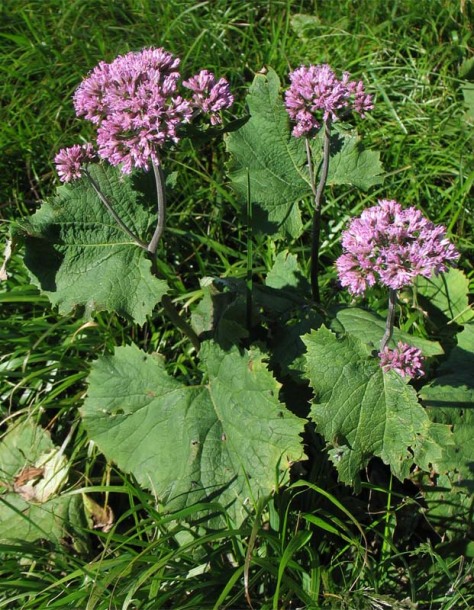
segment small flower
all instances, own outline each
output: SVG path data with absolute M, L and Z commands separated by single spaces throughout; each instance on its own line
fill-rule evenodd
M 340 109 L 352 109 L 364 117 L 365 112 L 373 108 L 373 101 L 371 96 L 365 93 L 363 82 L 349 81 L 350 74 L 344 71 L 342 80 L 337 79 L 335 74 L 328 64 L 302 66 L 289 74 L 291 84 L 285 95 L 285 105 L 290 118 L 297 123 L 292 132 L 295 137 L 305 136 L 320 128 L 319 118 L 337 120 Z
M 176 93 L 180 76 L 177 70 L 180 60 L 161 48 L 148 48 L 136 53 L 132 52 L 118 57 L 109 64 L 101 62 L 80 85 L 74 96 L 74 103 L 77 115 L 82 116 L 96 124 L 98 129 L 97 141 L 99 155 L 114 165 L 122 164 L 122 171 L 129 174 L 134 167 L 148 170 L 150 161 L 159 165 L 159 152 L 167 142 L 175 142 L 179 140 L 178 129 L 182 124 L 189 121 L 192 115 L 191 104 Z
M 437 274 L 446 270 L 448 265 L 459 258 L 459 253 L 446 237 L 446 229 L 442 226 L 436 226 L 422 215 L 420 211 L 412 207 L 402 209 L 400 204 L 392 200 L 380 200 L 378 205 L 364 210 L 360 217 L 352 220 L 342 236 L 343 253 L 336 262 L 340 283 L 355 295 L 362 295 L 370 287 L 377 283 L 393 289 L 398 289 L 411 284 L 417 276 L 430 277 L 433 273 Z
M 202 111 L 210 115 L 211 124 L 215 125 L 222 122 L 218 113 L 222 110 L 230 107 L 234 103 L 234 98 L 230 92 L 229 83 L 223 78 L 216 82 L 216 79 L 213 73 L 206 70 L 202 70 L 196 75 L 192 77 L 187 81 L 183 81 L 183 86 L 194 92 L 191 103 L 193 107 Z
M 62 182 L 70 182 L 81 177 L 81 168 L 86 163 L 94 160 L 96 155 L 91 144 L 86 144 L 84 145 L 75 145 L 71 147 L 62 149 L 60 150 L 54 159 L 59 177 Z
M 391 349 L 386 346 L 383 351 L 378 354 L 380 358 L 380 366 L 385 371 L 394 370 L 403 377 L 407 376 L 412 378 L 424 376 L 423 364 L 424 360 L 421 350 L 417 348 L 404 343 L 400 341 L 395 349 Z

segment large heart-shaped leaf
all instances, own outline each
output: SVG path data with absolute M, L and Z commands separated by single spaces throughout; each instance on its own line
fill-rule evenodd
M 388 465 L 396 476 L 402 479 L 408 476 L 411 466 L 415 463 L 425 470 L 433 468 L 439 472 L 439 463 L 442 458 L 443 446 L 452 442 L 449 427 L 431 422 L 426 412 L 418 402 L 415 390 L 393 371 L 383 373 L 377 358 L 371 357 L 365 344 L 354 336 L 339 337 L 323 327 L 304 338 L 307 348 L 307 373 L 315 393 L 315 403 L 311 410 L 311 417 L 331 448 L 329 452 L 343 482 L 357 485 L 360 470 L 364 468 L 371 457 L 378 456 Z
M 303 456 L 300 436 L 305 422 L 289 412 L 278 400 L 279 386 L 256 351 L 240 353 L 236 347 L 226 352 L 214 344 L 204 343 L 199 353 L 207 376 L 201 385 L 185 385 L 169 376 L 160 357 L 148 355 L 134 346 L 118 348 L 114 355 L 101 358 L 94 363 L 90 377 L 90 385 L 82 413 L 85 428 L 104 454 L 122 469 L 133 474 L 141 485 L 153 490 L 159 500 L 170 509 L 179 508 L 201 500 L 216 498 L 227 507 L 238 523 L 245 517 L 245 504 L 269 493 L 287 478 L 290 464 Z
M 251 118 L 240 128 L 226 137 L 226 146 L 231 155 L 230 172 L 232 183 L 242 202 L 246 203 L 250 197 L 253 210 L 253 220 L 256 228 L 263 233 L 295 238 L 302 234 L 303 227 L 298 202 L 312 194 L 307 166 L 307 158 L 304 138 L 292 138 L 289 120 L 281 95 L 279 78 L 273 70 L 269 69 L 267 74 L 257 74 L 246 97 Z M 357 136 L 335 129 L 331 141 L 331 154 L 328 179 L 328 184 L 350 184 L 364 189 L 381 182 L 382 170 L 379 159 L 379 153 L 364 150 Z M 322 158 L 322 136 L 318 135 L 311 143 L 313 162 L 317 168 Z
M 146 254 L 117 224 L 101 202 L 89 181 L 85 178 L 58 188 L 56 195 L 49 200 L 29 219 L 18 224 L 14 234 L 25 243 L 25 263 L 29 270 L 33 281 L 59 309 L 59 313 L 66 314 L 78 308 L 88 315 L 93 312 L 104 310 L 116 312 L 141 324 L 167 291 L 167 283 L 151 275 L 151 263 Z M 150 234 L 154 220 L 153 202 L 155 198 L 151 176 L 142 174 L 125 177 L 117 168 L 94 164 L 88 170 L 123 221 L 144 241 Z

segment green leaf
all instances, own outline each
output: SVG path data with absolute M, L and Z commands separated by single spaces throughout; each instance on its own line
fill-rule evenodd
M 423 297 L 420 301 L 423 306 L 430 310 L 435 308 L 445 316 L 447 322 L 455 322 L 461 326 L 474 318 L 474 312 L 472 307 L 469 303 L 468 292 L 469 294 L 469 281 L 463 272 L 455 268 L 451 268 L 446 272 L 438 275 L 434 275 L 430 278 L 418 277 L 415 285 L 417 293 Z
M 202 278 L 201 285 L 204 296 L 192 313 L 191 320 L 193 329 L 201 339 L 213 339 L 224 349 L 229 349 L 233 344 L 238 344 L 240 340 L 248 337 L 246 314 L 245 285 L 243 281 L 234 279 Z
M 295 238 L 301 235 L 303 228 L 298 202 L 312 194 L 307 167 L 307 159 L 304 138 L 291 137 L 289 118 L 282 101 L 279 78 L 273 70 L 269 69 L 267 74 L 257 74 L 246 97 L 251 119 L 239 129 L 226 137 L 227 150 L 231 154 L 230 175 L 233 186 L 242 202 L 246 204 L 249 197 L 253 207 L 253 220 L 255 228 L 263 233 L 285 237 Z M 329 166 L 328 184 L 350 184 L 365 188 L 381 182 L 381 167 L 378 153 L 364 151 L 357 137 L 336 128 L 331 141 L 331 158 Z M 322 134 L 311 142 L 314 167 L 319 167 L 322 156 Z
M 297 237 L 301 234 L 303 226 L 297 202 L 311 193 L 307 172 L 305 168 L 306 156 L 303 143 L 290 135 L 289 119 L 280 96 L 280 82 L 276 73 L 270 68 L 267 75 L 257 74 L 249 90 L 247 102 L 251 117 L 243 127 L 227 136 L 225 140 L 228 152 L 233 156 L 230 166 L 230 176 L 234 187 L 243 202 L 247 201 L 248 189 L 252 203 L 255 226 L 262 232 L 272 234 L 279 233 L 283 236 Z
M 458 336 L 458 345 L 452 350 L 448 359 L 439 370 L 441 374 L 421 390 L 420 394 L 431 418 L 437 422 L 452 425 L 455 443 L 453 447 L 447 447 L 443 457 L 444 470 L 451 474 L 452 484 L 459 487 L 466 486 L 474 493 L 474 445 L 472 441 L 474 434 L 474 324 L 468 324 Z
M 358 485 L 359 473 L 373 456 L 379 456 L 399 479 L 407 477 L 413 464 L 417 464 L 423 469 L 436 468 L 442 454 L 442 445 L 450 443 L 450 432 L 447 426 L 432 423 L 417 399 L 416 392 L 395 372 L 384 373 L 379 365 L 378 359 L 370 356 L 368 348 L 363 342 L 352 336 L 339 337 L 323 327 L 304 338 L 307 349 L 307 371 L 310 382 L 315 392 L 315 403 L 311 410 L 311 417 L 330 447 L 329 454 L 343 482 Z
M 452 427 L 454 444 L 445 447 L 440 465 L 444 474 L 436 479 L 434 485 L 432 480 L 426 482 L 422 488 L 428 508 L 428 516 L 453 533 L 461 534 L 471 527 L 473 519 L 472 504 L 474 489 L 474 381 L 473 373 L 474 367 L 474 324 L 465 325 L 464 329 L 458 336 L 458 344 L 451 352 L 448 359 L 439 370 L 441 374 L 421 390 L 420 395 L 432 420 Z
M 287 478 L 290 464 L 304 455 L 299 435 L 303 432 L 304 421 L 291 414 L 278 400 L 279 385 L 268 371 L 258 351 L 240 353 L 235 347 L 226 353 L 215 344 L 204 343 L 200 353 L 207 380 L 201 385 L 187 386 L 170 377 L 160 359 L 146 354 L 134 346 L 117 348 L 115 355 L 98 359 L 93 365 L 87 398 L 82 409 L 83 423 L 90 436 L 109 460 L 115 461 L 120 468 L 133 474 L 141 485 L 152 490 L 158 499 L 170 509 L 178 509 L 213 497 L 229 508 L 237 523 L 246 517 L 245 506 L 272 492 Z
M 359 137 L 347 131 L 343 130 L 336 124 L 333 128 L 335 132 L 331 138 L 331 155 L 328 176 L 328 185 L 351 185 L 367 191 L 369 187 L 382 183 L 382 167 L 380 161 L 380 153 L 376 151 L 364 150 L 363 146 Z M 320 143 L 316 139 L 312 145 L 313 158 L 321 157 L 322 139 L 319 135 Z
M 276 317 L 280 318 L 282 314 L 289 314 L 302 307 L 308 305 L 308 301 L 311 297 L 311 293 L 309 284 L 299 264 L 296 256 L 285 250 L 278 254 L 272 268 L 267 275 L 264 286 L 256 284 L 253 288 L 253 297 L 257 305 L 263 308 L 269 317 Z
M 55 447 L 46 431 L 27 420 L 11 427 L 3 438 L 0 447 L 0 541 L 18 539 L 31 542 L 42 539 L 58 542 L 73 528 L 78 526 L 82 516 L 76 511 L 80 497 L 59 495 L 59 489 L 65 482 L 68 472 L 67 460 L 63 456 L 59 457 L 59 450 Z
M 88 180 L 84 179 L 59 187 L 56 195 L 48 201 L 29 219 L 18 224 L 14 232 L 25 244 L 25 263 L 29 270 L 33 281 L 59 310 L 62 315 L 80 308 L 88 316 L 93 312 L 105 310 L 117 313 L 142 325 L 167 290 L 166 282 L 156 279 L 151 272 L 151 263 L 143 249 L 138 246 L 121 230 L 100 201 Z M 154 215 L 153 204 L 156 198 L 153 192 L 150 175 L 143 174 L 124 176 L 119 169 L 108 166 L 92 165 L 89 171 L 119 215 L 137 235 L 144 239 L 151 236 Z
M 374 349 L 378 349 L 385 329 L 385 319 L 370 311 L 355 307 L 348 307 L 337 310 L 335 317 L 331 324 L 331 328 L 337 332 L 345 332 L 358 338 L 365 343 L 372 346 Z M 443 350 L 438 342 L 413 336 L 394 327 L 393 336 L 388 346 L 395 347 L 398 342 L 401 341 L 419 348 L 426 357 L 430 357 L 443 354 Z
M 278 254 L 272 268 L 267 275 L 265 283 L 270 288 L 286 290 L 293 293 L 297 292 L 305 296 L 310 296 L 310 286 L 299 264 L 296 256 L 285 250 Z

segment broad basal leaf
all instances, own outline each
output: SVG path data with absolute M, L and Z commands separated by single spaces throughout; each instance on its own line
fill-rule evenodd
M 346 332 L 360 339 L 360 340 L 378 350 L 382 338 L 384 333 L 386 321 L 381 317 L 370 311 L 355 307 L 345 307 L 337 310 L 335 317 L 331 324 L 331 328 L 337 332 Z M 443 354 L 443 350 L 438 342 L 429 340 L 411 335 L 394 327 L 393 336 L 388 346 L 395 347 L 399 340 L 421 349 L 425 357 L 431 357 L 437 355 Z
M 60 313 L 66 314 L 78 308 L 87 314 L 103 310 L 115 312 L 142 324 L 167 290 L 166 283 L 155 278 L 151 272 L 151 264 L 142 248 L 138 246 L 119 227 L 100 201 L 89 181 L 85 178 L 58 188 L 57 194 L 44 204 L 29 220 L 21 222 L 14 232 L 25 244 L 25 263 L 30 272 L 32 279 L 58 308 Z M 118 168 L 93 164 L 89 171 L 124 222 L 143 240 L 150 239 L 154 220 L 153 202 L 156 198 L 148 175 L 124 176 Z
M 469 291 L 469 281 L 462 271 L 451 267 L 447 272 L 427 278 L 421 276 L 416 279 L 416 289 L 419 296 L 424 297 L 424 299 L 419 299 L 423 307 L 429 310 L 435 308 L 445 316 L 445 323 L 450 322 L 455 322 L 460 325 L 467 323 L 474 318 L 474 311 L 472 307 L 469 303 L 468 295 Z
M 215 498 L 227 506 L 238 523 L 245 517 L 245 504 L 273 491 L 288 475 L 289 464 L 303 456 L 300 434 L 305 422 L 292 415 L 278 400 L 279 386 L 267 369 L 257 351 L 241 353 L 235 348 L 225 352 L 214 344 L 203 343 L 200 354 L 207 377 L 202 385 L 187 386 L 167 375 L 163 362 L 157 357 L 147 355 L 134 346 L 118 348 L 114 356 L 99 358 L 92 367 L 88 395 L 81 413 L 85 428 L 107 458 L 113 460 L 122 469 L 133 474 L 140 484 L 152 490 L 160 501 L 172 510 L 201 500 Z
M 60 495 L 60 489 L 66 481 L 69 467 L 66 458 L 53 444 L 47 432 L 30 421 L 24 421 L 9 429 L 0 444 L 0 541 L 18 539 L 31 542 L 40 539 L 45 539 L 57 542 L 75 527 L 81 519 L 76 507 L 80 502 L 80 497 Z
M 260 231 L 267 234 L 278 234 L 283 237 L 299 237 L 303 228 L 298 203 L 302 199 L 312 195 L 307 166 L 307 159 L 304 138 L 292 138 L 289 118 L 283 104 L 278 75 L 270 68 L 267 74 L 257 74 L 250 88 L 247 101 L 251 118 L 241 128 L 226 137 L 226 146 L 231 155 L 230 174 L 233 185 L 244 205 L 251 199 L 254 225 Z M 381 167 L 378 153 L 364 151 L 356 136 L 335 130 L 331 143 L 331 157 L 328 180 L 328 184 L 350 184 L 365 188 L 380 182 Z M 322 156 L 322 140 L 320 135 L 312 141 L 313 166 L 318 167 Z
M 447 426 L 432 423 L 423 408 L 418 402 L 415 391 L 395 372 L 384 373 L 379 365 L 378 359 L 371 357 L 365 344 L 352 336 L 339 337 L 323 327 L 304 338 L 307 349 L 307 373 L 315 393 L 315 403 L 311 410 L 311 416 L 330 447 L 330 456 L 343 482 L 357 485 L 360 470 L 364 468 L 371 457 L 378 456 L 388 465 L 396 476 L 402 479 L 407 476 L 413 463 L 419 465 L 423 469 L 436 468 L 442 456 L 442 446 L 450 442 L 450 432 Z

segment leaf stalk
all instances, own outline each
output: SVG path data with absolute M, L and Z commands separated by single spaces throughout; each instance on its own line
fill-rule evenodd
M 390 288 L 389 291 L 389 300 L 387 318 L 386 322 L 385 331 L 380 344 L 380 352 L 384 352 L 383 351 L 392 337 L 393 333 L 394 324 L 395 318 L 395 313 L 397 301 L 397 290 Z
M 320 240 L 321 218 L 321 211 L 324 189 L 326 185 L 329 167 L 330 151 L 331 117 L 328 117 L 323 123 L 323 157 L 320 171 L 318 185 L 316 183 L 309 140 L 306 137 L 306 150 L 311 188 L 314 196 L 314 208 L 312 228 L 311 267 L 311 283 L 313 299 L 318 305 L 320 302 L 319 277 L 319 256 Z
M 147 246 L 124 222 L 112 206 L 112 205 L 107 198 L 101 191 L 99 186 L 95 180 L 91 175 L 87 168 L 83 168 L 83 171 L 89 180 L 93 188 L 100 200 L 122 230 L 139 246 L 143 249 L 147 251 Z

